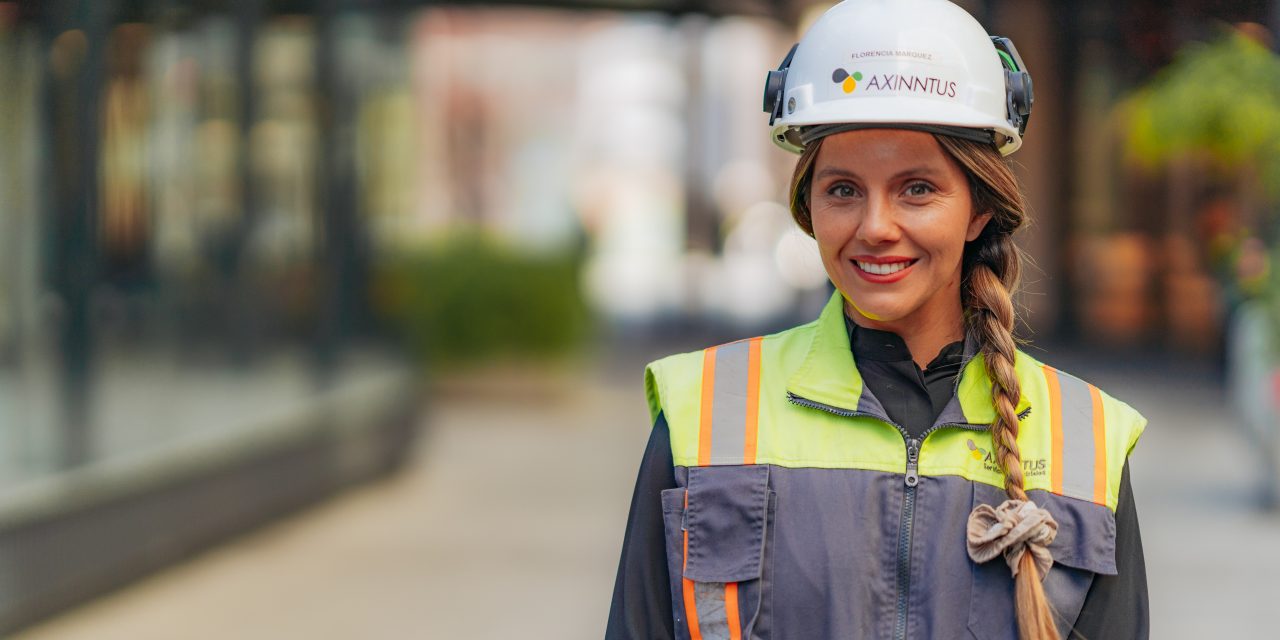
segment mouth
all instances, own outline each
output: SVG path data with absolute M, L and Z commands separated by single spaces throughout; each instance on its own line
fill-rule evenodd
M 861 259 L 851 259 L 856 268 L 856 272 L 865 279 L 877 283 L 885 283 L 894 282 L 906 276 L 909 270 L 919 259 L 889 257 L 887 258 Z
M 868 262 L 855 260 L 855 263 L 859 269 L 868 273 L 876 275 L 890 275 L 905 269 L 915 262 L 915 260 L 904 260 L 899 262 L 881 263 Z

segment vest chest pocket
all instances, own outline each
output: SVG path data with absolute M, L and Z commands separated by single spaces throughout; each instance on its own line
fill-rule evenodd
M 677 638 L 700 638 L 704 640 L 740 640 L 769 638 L 771 595 L 768 566 L 772 523 L 776 496 L 768 489 L 768 465 L 737 465 L 689 468 L 687 488 L 666 490 L 662 494 L 668 565 Z
M 1054 542 L 1049 546 L 1055 562 L 1042 583 L 1047 597 L 1056 615 L 1060 637 L 1068 638 L 1096 575 L 1115 575 L 1115 516 L 1106 506 L 1042 491 L 1030 491 L 1028 497 L 1037 504 L 1048 509 L 1059 525 Z M 971 635 L 978 640 L 1017 640 L 1014 598 L 1014 581 L 1009 568 L 1001 557 L 980 565 L 972 562 L 972 583 L 970 613 L 968 625 Z M 980 483 L 974 483 L 973 507 L 983 504 L 998 505 L 1007 497 L 1003 491 Z

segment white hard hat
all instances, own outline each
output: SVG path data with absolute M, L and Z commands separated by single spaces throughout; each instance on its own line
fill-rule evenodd
M 1010 40 L 990 37 L 979 23 L 963 9 L 945 0 L 846 0 L 826 11 L 792 49 L 778 70 L 769 72 L 765 90 L 765 111 L 771 114 L 772 138 L 782 148 L 799 153 L 811 140 L 840 131 L 859 128 L 910 128 L 992 142 L 1004 156 L 1019 149 L 1033 101 L 1031 79 Z

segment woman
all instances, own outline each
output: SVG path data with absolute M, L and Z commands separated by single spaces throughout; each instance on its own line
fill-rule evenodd
M 1145 573 L 1126 460 L 1146 421 L 1126 404 L 1017 350 L 1011 297 L 1022 260 L 1011 235 L 1025 223 L 1025 204 L 1004 156 L 1017 150 L 1031 109 L 1030 80 L 1009 41 L 990 38 L 970 16 L 944 0 L 848 0 L 825 13 L 769 80 L 766 95 L 776 143 L 801 154 L 793 176 L 791 206 L 798 225 L 815 238 L 827 272 L 838 291 L 815 322 L 779 333 L 666 358 L 650 365 L 645 378 L 655 425 L 636 485 L 606 638 L 979 638 L 1146 638 L 1147 632 Z

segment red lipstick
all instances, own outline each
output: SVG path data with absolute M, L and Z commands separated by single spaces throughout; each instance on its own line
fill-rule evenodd
M 851 258 L 852 265 L 855 272 L 866 281 L 878 284 L 887 284 L 899 281 L 908 275 L 917 260 L 903 256 L 886 256 L 856 255 Z M 865 269 L 857 263 L 859 262 L 869 265 L 893 265 L 906 263 L 906 266 L 891 272 L 874 273 Z

